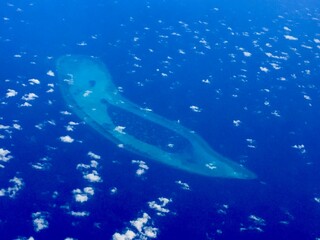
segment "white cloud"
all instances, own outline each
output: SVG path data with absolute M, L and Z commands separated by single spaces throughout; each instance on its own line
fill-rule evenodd
M 6 130 L 10 128 L 10 126 L 6 125 L 1 125 L 0 123 L 0 130 Z
M 27 93 L 29 94 L 25 94 L 22 98 L 22 100 L 29 101 L 35 100 L 35 99 L 39 97 L 34 93 Z
M 32 216 L 34 229 L 37 233 L 38 232 L 45 229 L 49 227 L 49 223 L 47 219 L 48 217 L 48 213 L 44 212 L 35 212 L 37 213 L 33 213 Z
M 71 192 L 75 195 L 74 196 L 75 200 L 78 202 L 82 203 L 88 201 L 88 195 L 85 193 L 80 189 L 76 189 Z
M 66 128 L 67 131 L 73 131 L 74 129 L 74 127 L 69 125 L 67 125 Z
M 132 221 L 130 221 L 131 225 L 135 227 L 139 232 L 142 236 L 146 236 L 150 238 L 156 238 L 157 236 L 158 229 L 147 225 L 148 221 L 152 219 L 150 217 L 147 213 L 143 213 L 143 215 L 142 217 Z
M 30 164 L 32 168 L 36 169 L 37 170 L 49 170 L 51 167 L 52 166 L 50 162 L 51 159 L 48 157 L 44 157 L 40 159 L 39 160 L 38 162 L 34 162 Z
M 78 212 L 74 211 L 69 212 L 70 215 L 77 217 L 86 217 L 90 215 L 90 213 L 86 211 L 76 211 Z
M 207 163 L 205 166 L 211 170 L 213 170 L 217 168 L 217 166 L 213 163 Z
M 146 170 L 145 172 L 145 169 L 140 168 L 136 170 L 136 175 L 140 176 L 144 174 L 145 174 Z
M 149 238 L 157 238 L 158 230 L 159 229 L 152 227 L 148 226 L 144 228 L 144 235 Z
M 9 180 L 9 183 L 13 186 L 11 186 L 6 189 L 1 189 L 0 192 L 0 196 L 7 196 L 11 198 L 14 198 L 17 194 L 23 187 L 24 186 L 24 182 L 23 182 L 22 178 L 14 177 L 13 178 Z
M 209 79 L 203 79 L 202 82 L 208 84 L 210 84 L 211 83 Z
M 94 160 L 91 160 L 90 162 L 90 166 L 93 168 L 97 168 L 98 166 L 98 162 Z
M 130 221 L 131 225 L 135 227 L 139 232 L 143 232 L 142 231 L 143 226 L 147 223 L 150 218 L 150 217 L 147 213 L 143 213 L 143 216 L 142 217 L 135 220 Z
M 278 110 L 275 110 L 271 112 L 271 114 L 277 117 L 281 117 L 281 116 Z
M 6 190 L 5 189 L 1 189 L 0 192 L 0 197 L 7 195 L 6 194 Z
M 12 153 L 8 150 L 1 148 L 0 149 L 0 161 L 4 161 L 5 162 L 9 161 L 12 157 L 12 156 L 8 154 Z
M 181 54 L 186 54 L 184 50 L 180 49 L 177 51 Z
M 110 194 L 112 195 L 116 194 L 118 190 L 117 187 L 114 187 L 110 189 Z
M 112 239 L 115 240 L 131 240 L 135 238 L 136 236 L 136 234 L 132 231 L 131 230 L 127 230 L 124 234 L 116 233 L 112 236 Z
M 305 145 L 303 144 L 296 144 L 291 147 L 297 149 L 303 154 L 306 153 Z
M 250 148 L 256 148 L 256 141 L 254 139 L 248 138 L 247 137 L 246 142 L 249 144 L 247 146 Z
M 83 95 L 83 97 L 85 97 L 89 96 L 92 92 L 93 91 L 87 90 L 86 90 Z
M 80 203 L 88 201 L 88 196 L 85 194 L 77 194 L 75 196 L 75 200 L 78 202 L 82 202 Z
M 86 169 L 90 169 L 90 165 L 84 164 L 82 163 L 77 165 L 76 169 L 81 170 Z
M 97 160 L 101 159 L 101 156 L 98 155 L 90 151 L 89 153 L 88 151 L 88 156 L 92 158 Z
M 66 130 L 69 131 L 73 131 L 75 126 L 79 125 L 79 123 L 71 121 L 70 121 L 66 127 Z
M 91 187 L 86 187 L 82 190 L 87 194 L 90 195 L 94 195 L 94 189 Z
M 240 125 L 241 121 L 239 120 L 233 120 L 233 122 L 234 126 L 238 127 Z
M 55 75 L 55 73 L 51 70 L 49 70 L 46 74 L 49 76 L 54 77 Z
M 320 44 L 320 39 L 315 39 L 317 38 L 313 39 L 315 43 Z
M 81 203 L 85 202 L 89 200 L 89 196 L 93 196 L 94 194 L 94 189 L 91 187 L 85 187 L 83 190 L 79 189 L 74 189 L 72 192 L 76 201 Z
M 144 174 L 149 168 L 144 161 L 138 160 L 132 160 L 133 165 L 134 164 L 138 164 L 139 168 L 136 171 L 136 175 L 140 176 Z
M 158 229 L 152 226 L 152 223 L 151 218 L 147 213 L 143 213 L 143 216 L 134 220 L 130 221 L 132 227 L 133 227 L 139 232 L 134 232 L 134 231 L 130 229 L 126 229 L 125 233 L 121 234 L 120 233 L 116 233 L 114 234 L 112 239 L 115 240 L 123 240 L 142 239 L 146 239 L 157 238 L 158 230 Z
M 68 136 L 61 136 L 60 139 L 61 141 L 66 143 L 70 143 L 74 142 L 74 139 L 67 135 Z
M 13 126 L 14 129 L 18 130 L 22 130 L 22 129 L 21 125 L 20 125 L 16 123 L 14 123 Z
M 268 68 L 264 67 L 260 67 L 260 70 L 267 73 L 269 70 Z
M 249 52 L 246 51 L 244 52 L 243 53 L 245 57 L 249 57 L 253 55 Z
M 18 93 L 18 92 L 12 89 L 8 89 L 6 94 L 6 98 L 13 97 L 17 95 Z
M 256 225 L 265 226 L 266 224 L 265 220 L 262 218 L 252 214 L 253 215 L 251 215 L 247 218 Z
M 90 161 L 90 165 L 88 164 L 81 163 L 76 166 L 77 170 L 81 171 L 83 175 L 83 178 L 93 183 L 98 182 L 102 182 L 102 180 L 97 170 L 99 164 L 98 161 L 94 160 L 95 159 L 100 159 L 100 156 L 95 154 L 91 152 L 90 151 L 87 155 L 94 159 Z
M 91 171 L 93 172 L 84 175 L 83 177 L 87 180 L 91 182 L 100 182 L 102 181 L 100 176 L 99 176 L 97 171 L 95 170 Z
M 276 70 L 282 69 L 281 68 L 278 64 L 274 63 L 270 63 L 271 66 Z
M 148 202 L 149 207 L 157 211 L 157 215 L 162 216 L 166 215 L 165 214 L 170 212 L 170 210 L 164 207 L 166 206 L 166 205 L 172 201 L 172 200 L 167 198 L 161 197 L 159 197 L 157 202 L 155 201 Z
M 179 180 L 174 183 L 178 184 L 182 189 L 186 190 L 190 190 L 190 186 L 186 183 L 185 183 L 180 180 Z
M 197 112 L 201 112 L 202 110 L 197 106 L 193 105 L 189 107 L 192 111 Z
M 25 102 L 19 106 L 24 107 L 31 107 L 33 105 L 29 104 L 31 103 Z
M 40 84 L 40 80 L 33 78 L 28 80 L 31 85 L 38 84 Z
M 87 46 L 87 43 L 84 41 L 81 42 L 76 44 L 79 46 Z
M 49 170 L 51 168 L 51 164 L 49 163 L 35 162 L 37 163 L 33 163 L 32 162 L 31 167 L 37 170 Z
M 116 126 L 114 129 L 114 131 L 119 132 L 117 133 L 125 134 L 124 130 L 125 130 L 126 127 L 122 126 Z
M 71 121 L 67 124 L 75 126 L 78 125 L 79 125 L 79 123 Z
M 293 36 L 288 35 L 284 35 L 285 39 L 290 40 L 292 40 L 295 41 L 299 39 Z
M 285 26 L 285 27 L 282 28 L 287 31 L 291 31 L 291 29 L 290 28 Z
M 288 60 L 289 56 L 288 53 L 282 52 L 281 51 L 282 56 L 273 55 L 272 53 L 268 52 L 265 53 L 268 57 L 273 58 L 279 60 Z
M 71 113 L 67 111 L 61 111 L 60 113 L 63 115 L 71 115 Z

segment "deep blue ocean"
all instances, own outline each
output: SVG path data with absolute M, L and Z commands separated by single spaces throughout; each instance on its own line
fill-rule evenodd
M 0 2 L 0 239 L 166 239 L 214 240 L 225 239 L 320 239 L 320 6 L 319 1 L 257 0 L 220 1 L 212 0 L 54 0 L 18 0 Z M 120 148 L 102 136 L 71 111 L 61 96 L 55 65 L 56 59 L 65 54 L 76 54 L 98 57 L 108 69 L 116 86 L 127 99 L 164 117 L 195 131 L 216 151 L 249 169 L 258 176 L 253 180 L 204 177 L 169 167 Z

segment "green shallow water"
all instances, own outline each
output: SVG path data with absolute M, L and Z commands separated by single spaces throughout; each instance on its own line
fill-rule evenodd
M 154 113 L 143 109 L 121 95 L 112 81 L 112 79 L 107 69 L 103 63 L 97 59 L 92 57 L 75 55 L 65 55 L 58 59 L 56 65 L 61 93 L 66 103 L 78 117 L 84 121 L 102 135 L 114 143 L 142 156 L 191 173 L 214 177 L 246 179 L 252 179 L 256 177 L 255 174 L 238 164 L 215 152 L 199 135 L 177 123 Z M 173 139 L 177 139 L 176 143 Z M 177 146 L 175 150 L 175 143 Z

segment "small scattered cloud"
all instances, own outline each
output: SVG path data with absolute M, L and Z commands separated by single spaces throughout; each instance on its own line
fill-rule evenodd
M 265 67 L 260 67 L 260 69 L 261 71 L 266 73 L 269 72 L 269 69 Z
M 211 83 L 209 79 L 202 79 L 202 83 L 209 84 Z
M 240 126 L 241 122 L 240 120 L 233 120 L 233 125 L 237 127 Z
M 17 95 L 18 93 L 18 92 L 12 89 L 8 89 L 6 94 L 6 98 L 13 97 Z
M 79 123 L 71 121 L 70 121 L 66 127 L 66 130 L 69 131 L 73 131 L 76 125 L 77 127 L 79 125 Z
M 64 136 L 61 136 L 60 139 L 61 141 L 66 143 L 70 143 L 74 142 L 74 139 L 72 138 L 68 135 Z
M 28 81 L 31 85 L 35 85 L 36 83 L 36 85 L 40 84 L 40 80 L 33 78 L 31 79 L 28 80 Z
M 81 171 L 84 179 L 85 179 L 92 183 L 102 182 L 102 180 L 97 170 L 99 165 L 99 162 L 96 160 L 99 160 L 101 157 L 99 155 L 95 154 L 92 152 L 88 152 L 88 156 L 94 160 L 90 160 L 90 164 L 79 163 L 76 168 L 77 168 L 77 170 Z
M 118 191 L 117 187 L 114 187 L 110 189 L 110 193 L 111 195 L 115 195 Z
M 118 233 L 115 233 L 112 237 L 113 240 L 133 240 L 136 236 L 136 235 L 133 231 L 128 229 L 127 231 L 126 229 L 126 232 L 122 234 Z
M 192 111 L 197 112 L 201 112 L 202 111 L 198 106 L 192 105 L 189 107 Z
M 292 148 L 297 149 L 299 150 L 301 154 L 305 154 L 306 152 L 305 145 L 303 144 L 296 144 L 292 146 Z
M 42 157 L 44 158 L 40 158 L 37 162 L 33 162 L 30 164 L 33 169 L 45 171 L 45 170 L 49 170 L 50 169 L 52 165 L 51 163 L 51 159 L 48 157 Z
M 47 219 L 48 219 L 49 214 L 46 212 L 34 212 L 36 213 L 32 213 L 32 217 L 34 229 L 37 233 L 38 232 L 45 229 L 49 227 L 49 223 Z
M 251 57 L 253 55 L 249 52 L 245 51 L 243 53 L 245 57 Z
M 90 215 L 90 213 L 86 211 L 70 211 L 69 214 L 76 217 L 86 217 Z
M 116 126 L 114 129 L 114 131 L 119 132 L 117 133 L 125 134 L 124 130 L 125 130 L 126 127 L 122 126 Z
M 63 115 L 71 115 L 71 113 L 67 111 L 61 111 L 60 113 Z
M 248 217 L 248 221 L 241 226 L 240 231 L 251 231 L 260 232 L 264 232 L 264 228 L 266 225 L 266 220 L 261 217 L 252 214 Z
M 12 156 L 9 154 L 12 153 L 8 150 L 1 148 L 0 149 L 0 161 L 6 162 L 10 160 L 11 158 L 12 160 Z
M 84 179 L 88 180 L 90 182 L 100 182 L 102 181 L 101 178 L 96 170 L 92 170 L 92 172 L 90 173 L 84 174 Z
M 25 102 L 19 106 L 22 107 L 31 107 L 33 105 L 29 104 L 31 103 Z
M 90 151 L 90 153 L 89 151 L 87 155 L 93 159 L 99 160 L 100 158 L 101 160 L 101 156 L 98 155 Z
M 15 198 L 18 192 L 24 187 L 24 183 L 22 178 L 14 177 L 8 181 L 11 186 L 10 185 L 7 189 L 3 188 L 0 191 L 0 196 L 6 196 L 11 198 Z
M 87 202 L 89 199 L 89 197 L 94 195 L 94 189 L 91 187 L 85 187 L 83 190 L 79 189 L 74 189 L 72 192 L 74 196 L 75 201 L 77 202 L 84 203 L 82 202 Z
M 183 182 L 180 180 L 174 182 L 179 185 L 183 190 L 191 190 L 189 185 L 187 183 Z
M 165 208 L 168 203 L 172 202 L 172 200 L 167 198 L 161 197 L 156 201 L 154 201 L 148 202 L 148 206 L 152 209 L 156 210 L 157 211 L 157 215 L 162 216 L 166 216 L 164 215 L 170 212 L 170 210 L 166 208 Z
M 295 37 L 290 35 L 284 35 L 285 39 L 293 41 L 295 41 L 299 39 Z
M 34 93 L 27 93 L 29 94 L 25 94 L 22 98 L 22 100 L 27 101 L 32 101 L 36 99 L 37 98 L 39 97 Z
M 14 123 L 12 127 L 17 130 L 22 130 L 22 128 L 20 124 Z
M 159 231 L 157 228 L 153 227 L 153 222 L 152 224 L 151 218 L 147 213 L 143 213 L 142 217 L 138 218 L 134 220 L 130 221 L 130 223 L 133 228 L 131 229 L 126 229 L 124 233 L 115 233 L 112 237 L 113 240 L 123 240 L 144 239 L 152 239 L 157 238 L 158 232 Z
M 55 75 L 55 73 L 51 70 L 49 70 L 49 72 L 48 70 L 46 74 L 49 76 L 54 77 Z
M 136 175 L 140 176 L 146 173 L 146 172 L 149 168 L 144 161 L 140 160 L 132 160 L 132 164 L 138 164 L 139 168 L 136 171 Z

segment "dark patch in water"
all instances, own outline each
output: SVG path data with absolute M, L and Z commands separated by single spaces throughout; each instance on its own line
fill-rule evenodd
M 90 80 L 89 83 L 90 87 L 92 88 L 96 85 L 96 81 L 94 80 Z

